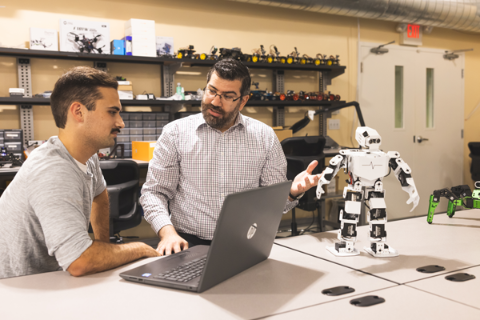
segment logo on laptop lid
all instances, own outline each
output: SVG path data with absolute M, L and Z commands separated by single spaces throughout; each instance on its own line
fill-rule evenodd
M 257 225 L 255 222 L 249 229 L 247 234 L 247 238 L 250 239 L 255 235 L 257 229 Z

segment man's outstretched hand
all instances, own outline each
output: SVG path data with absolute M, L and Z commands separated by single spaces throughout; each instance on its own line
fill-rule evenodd
M 318 164 L 318 161 L 314 160 L 309 165 L 306 170 L 297 175 L 294 180 L 291 187 L 290 194 L 296 197 L 301 194 L 305 192 L 311 188 L 317 186 L 318 182 L 322 176 L 323 173 L 317 174 L 311 174 Z

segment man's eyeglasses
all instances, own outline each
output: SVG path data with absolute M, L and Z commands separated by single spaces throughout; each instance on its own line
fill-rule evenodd
M 204 88 L 205 94 L 208 98 L 213 100 L 217 96 L 219 96 L 221 101 L 222 99 L 224 102 L 229 104 L 238 100 L 242 97 L 241 96 L 236 98 L 235 99 L 236 95 L 228 94 L 220 94 L 216 91 L 212 89 L 206 88 L 205 90 Z

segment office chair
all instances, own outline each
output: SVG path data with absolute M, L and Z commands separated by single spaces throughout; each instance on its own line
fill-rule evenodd
M 325 166 L 324 163 L 325 156 L 323 152 L 326 140 L 324 136 L 304 136 L 302 137 L 296 137 L 288 138 L 282 141 L 281 145 L 286 157 L 287 163 L 287 179 L 293 181 L 298 174 L 307 169 L 308 165 L 314 160 L 318 161 L 318 166 L 314 169 L 313 174 L 317 174 L 322 172 Z M 307 211 L 314 211 L 319 207 L 316 195 L 316 188 L 314 187 L 307 191 L 303 197 L 299 201 L 298 208 Z M 292 235 L 298 235 L 295 213 L 295 207 L 292 211 L 292 221 L 291 225 L 292 229 Z
M 101 161 L 100 166 L 107 185 L 107 190 L 109 195 L 110 209 L 110 240 L 113 242 L 121 243 L 123 239 L 119 236 L 114 236 L 121 231 L 140 225 L 142 217 L 142 211 L 139 202 L 139 172 L 137 163 L 131 160 L 127 160 L 111 159 L 112 160 Z
M 476 181 L 480 181 L 480 142 L 469 142 L 468 145 L 470 152 L 469 156 L 472 160 L 471 166 L 470 168 L 471 176 L 474 182 Z

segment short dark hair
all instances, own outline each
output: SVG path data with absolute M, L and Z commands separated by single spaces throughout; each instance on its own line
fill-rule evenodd
M 118 83 L 113 77 L 102 71 L 89 67 L 80 66 L 71 69 L 61 76 L 56 83 L 50 99 L 51 107 L 55 122 L 57 127 L 64 129 L 66 124 L 69 106 L 74 102 L 78 102 L 84 105 L 87 109 L 91 111 L 95 110 L 96 105 L 96 101 L 104 98 L 98 88 L 100 87 L 118 89 Z
M 224 59 L 214 64 L 208 73 L 207 78 L 207 83 L 209 82 L 214 71 L 220 78 L 232 81 L 236 80 L 240 80 L 242 84 L 240 91 L 241 97 L 250 94 L 251 78 L 248 68 L 239 61 L 231 59 Z

